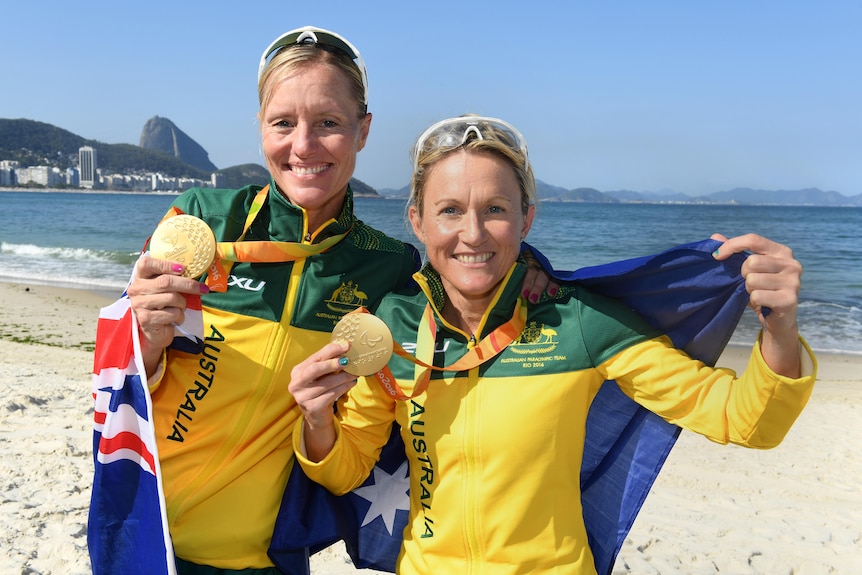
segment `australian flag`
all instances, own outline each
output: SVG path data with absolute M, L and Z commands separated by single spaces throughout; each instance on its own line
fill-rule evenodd
M 152 424 L 152 406 L 141 356 L 137 323 L 126 295 L 101 311 L 98 320 L 92 386 L 94 401 L 94 425 L 93 448 L 95 466 L 88 525 L 88 546 L 93 575 L 175 575 L 176 569 L 172 545 L 168 528 L 154 428 Z M 188 306 L 184 323 L 176 328 L 177 341 L 188 349 L 201 346 L 203 329 L 200 297 L 187 297 Z
M 557 279 L 581 283 L 594 291 L 623 300 L 656 327 L 668 334 L 675 346 L 710 365 L 714 364 L 729 340 L 749 300 L 740 270 L 746 256 L 739 254 L 719 263 L 711 256 L 721 243 L 708 240 L 675 247 L 659 254 L 566 272 L 552 273 Z M 409 509 L 407 464 L 397 425 L 366 483 L 350 493 L 338 498 L 307 478 L 298 464 L 293 468 L 281 506 L 270 549 L 272 560 L 288 572 L 296 553 L 312 553 L 343 538 L 355 566 L 394 572 Z M 604 383 L 588 414 L 585 450 L 580 477 L 584 519 L 598 575 L 609 575 L 620 548 L 680 431 L 624 395 L 613 380 Z M 530 248 L 546 269 L 551 270 L 550 262 L 534 249 Z

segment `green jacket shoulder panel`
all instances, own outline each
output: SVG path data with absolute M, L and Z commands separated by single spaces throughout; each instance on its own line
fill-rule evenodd
M 174 201 L 173 205 L 185 213 L 199 217 L 205 221 L 210 226 L 218 241 L 232 241 L 241 235 L 245 223 L 245 219 L 254 198 L 261 188 L 260 186 L 247 186 L 238 190 L 213 188 L 192 188 L 187 190 Z
M 654 337 L 659 334 L 622 302 L 601 296 L 581 287 L 569 288 L 559 297 L 528 305 L 528 317 L 520 337 L 494 358 L 480 367 L 480 376 L 492 377 L 531 376 L 567 372 L 594 368 L 622 350 Z M 392 329 L 394 339 L 411 354 L 415 352 L 416 335 L 427 298 L 417 287 L 384 297 L 377 313 Z M 467 352 L 468 344 L 463 334 L 450 332 L 441 323 L 438 327 L 434 364 L 440 366 L 451 364 Z M 413 364 L 395 356 L 389 366 L 396 378 L 410 379 L 413 375 Z M 489 311 L 492 316 L 510 316 L 513 300 L 499 303 L 498 309 Z M 442 373 L 434 372 L 432 378 L 442 377 Z M 513 276 L 514 281 L 520 281 L 520 276 Z
M 654 329 L 639 315 L 621 301 L 597 294 L 579 286 L 576 291 L 577 305 L 571 310 L 577 314 L 577 320 L 572 324 L 579 326 L 581 332 L 579 336 L 584 343 L 584 348 L 590 359 L 590 366 L 597 366 L 619 352 L 633 345 L 660 335 L 659 330 Z
M 203 303 L 211 308 L 276 322 L 282 319 L 294 265 L 304 266 L 290 320 L 292 326 L 319 331 L 330 331 L 343 314 L 360 306 L 375 308 L 384 294 L 410 282 L 418 260 L 415 249 L 364 224 L 351 213 L 352 202 L 349 197 L 344 212 L 332 226 L 341 229 L 345 222 L 350 226 L 348 237 L 326 252 L 297 263 L 236 263 L 231 267 L 227 293 L 211 293 L 203 297 Z M 238 190 L 199 188 L 189 189 L 175 200 L 174 205 L 183 212 L 203 218 L 211 227 L 218 241 L 233 241 L 241 235 L 250 207 L 261 186 L 247 186 Z M 304 212 L 299 208 L 273 195 L 264 205 L 246 236 L 247 240 L 300 241 L 303 232 Z

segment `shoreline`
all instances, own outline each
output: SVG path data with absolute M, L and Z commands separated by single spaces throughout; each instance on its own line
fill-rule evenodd
M 0 193 L 5 192 L 42 193 L 66 193 L 89 194 L 118 194 L 141 195 L 172 195 L 176 196 L 181 194 L 181 192 L 173 191 L 146 191 L 124 190 L 91 189 L 47 188 L 10 188 L 0 187 Z
M 539 202 L 551 204 L 557 203 L 592 204 L 590 203 L 607 204 L 634 205 L 642 204 L 651 205 L 671 205 L 728 206 L 733 205 L 742 207 L 753 206 L 797 207 L 810 208 L 858 208 L 862 206 L 852 203 L 840 204 L 818 203 L 800 203 L 790 204 L 763 202 L 715 201 L 698 201 L 698 196 L 693 196 L 690 201 L 677 201 L 656 199 L 604 201 L 597 201 L 578 199 L 567 199 L 554 197 L 546 198 L 539 198 Z M 71 193 L 92 194 L 127 194 L 150 195 L 181 195 L 182 191 L 163 190 L 153 191 L 118 190 L 51 188 L 0 188 L 0 192 Z M 407 201 L 409 196 L 388 196 L 380 194 L 368 194 L 354 193 L 354 198 L 393 200 Z
M 157 190 L 150 191 L 128 190 L 88 189 L 48 188 L 16 188 L 0 187 L 0 193 L 4 192 L 43 193 L 66 193 L 89 194 L 115 194 L 138 195 L 167 195 L 178 196 L 182 194 L 182 191 Z M 386 199 L 391 199 L 406 200 L 408 197 L 395 197 L 385 196 L 378 194 L 370 194 L 354 193 L 353 198 Z
M 34 295 L 39 294 L 44 300 L 53 299 L 74 302 L 73 308 L 83 308 L 92 313 L 93 333 L 95 335 L 95 323 L 100 308 L 110 304 L 122 294 L 123 288 L 119 287 L 114 291 L 109 287 L 61 285 L 45 282 L 0 278 L 0 301 L 9 301 L 9 295 L 20 291 Z M 739 371 L 744 367 L 752 344 L 729 343 L 716 364 Z M 862 364 L 862 353 L 847 351 L 819 350 L 809 341 L 821 365 L 821 371 L 826 366 L 834 364 L 842 365 L 857 360 Z M 21 315 L 21 308 L 16 312 L 7 305 L 5 309 L 0 305 L 0 339 L 10 339 L 5 336 L 4 323 L 12 317 Z M 54 345 L 50 342 L 32 341 L 28 343 L 44 343 Z M 32 311 L 32 306 L 24 306 L 26 310 Z M 79 320 L 87 319 L 79 316 Z M 743 359 L 739 360 L 740 354 Z
M 765 451 L 717 445 L 693 433 L 683 431 L 622 547 L 612 575 L 639 574 L 739 573 L 771 575 L 775 573 L 862 573 L 862 489 L 857 485 L 862 466 L 862 356 L 818 353 L 819 377 L 810 401 L 781 446 Z M 92 399 L 90 385 L 98 310 L 116 298 L 84 289 L 0 282 L 0 378 L 4 409 L 0 409 L 0 476 L 4 495 L 0 508 L 7 527 L 0 535 L 0 573 L 90 574 L 85 535 L 92 477 Z M 311 557 L 314 575 L 357 574 L 340 543 Z M 739 371 L 747 363 L 750 347 L 733 345 L 727 348 L 717 364 Z
M 105 292 L 68 287 L 42 285 L 37 283 L 16 283 L 0 281 L 0 300 L 6 304 L 0 307 L 0 341 L 84 351 L 89 353 L 93 351 L 99 309 L 115 301 Z

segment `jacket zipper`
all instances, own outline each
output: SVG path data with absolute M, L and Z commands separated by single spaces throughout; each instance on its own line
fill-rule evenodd
M 477 492 L 481 489 L 480 480 L 480 466 L 477 455 L 477 431 L 481 425 L 477 417 L 480 400 L 478 390 L 474 389 L 478 382 L 479 366 L 468 371 L 465 383 L 463 398 L 466 415 L 464 419 L 463 438 L 464 461 L 465 465 L 464 479 L 464 503 L 467 510 L 465 514 L 465 538 L 468 553 L 467 572 L 473 572 L 473 566 L 481 564 L 482 549 L 479 524 L 480 518 L 477 508 Z M 470 334 L 467 349 L 472 349 L 476 344 L 476 335 Z M 474 392 L 467 395 L 470 390 Z

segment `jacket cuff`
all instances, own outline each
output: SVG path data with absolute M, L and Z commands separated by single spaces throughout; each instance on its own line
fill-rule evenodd
M 307 475 L 312 475 L 309 471 L 322 468 L 329 462 L 338 457 L 337 452 L 341 451 L 341 424 L 337 419 L 333 419 L 335 430 L 335 442 L 329 453 L 320 462 L 314 462 L 308 459 L 304 435 L 304 417 L 300 417 L 296 423 L 294 428 L 293 439 L 293 446 L 297 461 L 301 464 Z
M 804 338 L 800 335 L 798 341 L 800 360 L 800 378 L 790 378 L 774 372 L 766 362 L 762 355 L 759 336 L 753 350 L 753 356 L 760 369 L 777 380 L 788 383 L 792 382 L 807 381 L 812 379 L 816 379 L 816 375 L 818 366 L 816 356 Z
M 166 370 L 167 355 L 167 351 L 165 348 L 162 352 L 158 366 L 154 373 L 147 378 L 147 385 L 150 393 L 154 392 L 160 385 Z

